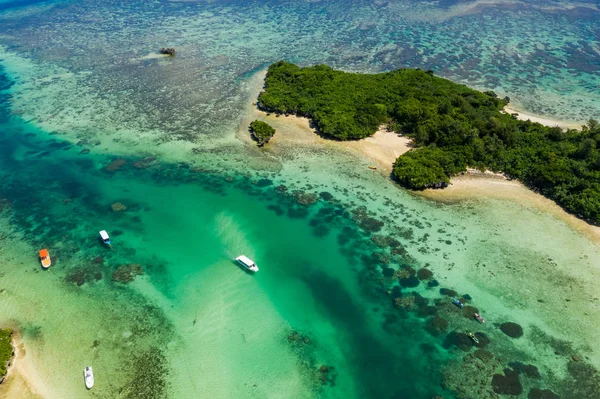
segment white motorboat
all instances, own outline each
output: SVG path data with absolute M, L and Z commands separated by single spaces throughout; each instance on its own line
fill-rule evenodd
M 259 271 L 259 269 L 255 262 L 243 255 L 241 255 L 236 258 L 236 260 L 241 266 L 250 271 L 255 272 Z
M 85 384 L 87 389 L 91 389 L 93 387 L 94 383 L 94 378 L 93 371 L 91 366 L 89 366 L 84 369 L 84 374 Z
M 107 230 L 103 230 L 99 232 L 99 234 L 101 239 L 104 244 L 109 245 L 111 244 L 111 241 L 107 232 L 105 231 Z

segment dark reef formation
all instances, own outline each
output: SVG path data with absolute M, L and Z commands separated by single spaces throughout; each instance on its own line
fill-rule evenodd
M 499 326 L 500 330 L 508 336 L 512 338 L 518 338 L 522 336 L 523 336 L 523 329 L 519 324 L 512 322 L 507 322 L 503 323 Z

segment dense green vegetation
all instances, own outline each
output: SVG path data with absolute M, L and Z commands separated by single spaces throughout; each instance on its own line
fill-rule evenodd
M 13 350 L 12 345 L 12 330 L 8 328 L 4 329 L 0 329 L 0 379 L 5 375 L 7 371 L 6 366 L 12 355 Z
M 580 131 L 547 127 L 527 121 L 520 121 L 500 111 L 509 99 L 500 99 L 492 92 L 483 93 L 435 76 L 431 71 L 404 69 L 374 75 L 347 73 L 322 65 L 305 68 L 281 61 L 269 66 L 264 90 L 259 96 L 259 106 L 268 111 L 280 113 L 292 113 L 310 118 L 318 132 L 324 136 L 340 140 L 359 139 L 373 134 L 381 124 L 386 123 L 395 131 L 413 138 L 417 148 L 399 157 L 394 166 L 394 175 L 403 184 L 412 189 L 446 186 L 450 177 L 465 170 L 467 166 L 503 172 L 509 177 L 519 179 L 531 188 L 554 200 L 566 209 L 587 220 L 600 224 L 600 133 L 600 124 L 593 119 Z
M 268 124 L 264 122 L 258 120 L 254 120 L 250 125 L 250 130 L 252 134 L 252 137 L 256 140 L 258 145 L 261 146 L 265 145 L 271 138 L 275 134 L 276 130 Z

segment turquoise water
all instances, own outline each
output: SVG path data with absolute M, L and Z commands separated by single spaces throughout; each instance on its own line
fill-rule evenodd
M 92 363 L 96 372 L 95 397 L 186 398 L 295 398 L 324 397 L 373 398 L 492 397 L 492 376 L 518 362 L 537 365 L 540 377 L 520 375 L 524 398 L 531 389 L 551 389 L 562 397 L 597 398 L 598 382 L 587 367 L 600 366 L 592 328 L 598 315 L 588 277 L 572 270 L 590 270 L 600 256 L 599 246 L 551 215 L 510 202 L 476 201 L 447 204 L 429 202 L 402 190 L 348 155 L 310 149 L 277 157 L 247 147 L 235 137 L 245 104 L 252 100 L 248 81 L 269 63 L 281 58 L 305 64 L 323 62 L 349 70 L 375 71 L 404 66 L 432 68 L 445 77 L 515 97 L 530 111 L 578 121 L 596 113 L 598 13 L 557 5 L 552 9 L 532 5 L 489 7 L 468 11 L 468 3 L 424 4 L 412 2 L 110 2 L 78 1 L 36 4 L 0 2 L 0 56 L 3 68 L 0 94 L 0 322 L 17 326 L 50 397 L 77 398 L 87 395 L 80 378 L 82 367 Z M 489 319 L 484 327 L 454 307 L 440 288 L 455 290 Z M 113 273 L 123 265 L 139 264 L 145 272 L 128 283 L 114 282 Z M 506 320 L 523 324 L 526 336 L 513 341 L 496 328 Z M 261 271 L 249 276 L 231 261 L 242 252 L 258 262 Z M 40 271 L 35 251 L 48 246 L 54 263 L 50 271 Z M 155 58 L 156 47 L 176 46 L 175 59 Z M 99 244 L 96 233 L 105 228 L 112 235 L 113 250 Z M 464 332 L 477 332 L 485 347 L 475 351 Z M 414 277 L 423 267 L 432 271 L 433 277 Z M 119 201 L 127 209 L 115 212 L 111 206 Z M 578 319 L 581 312 L 589 314 L 589 324 Z M 573 353 L 584 359 L 573 367 Z

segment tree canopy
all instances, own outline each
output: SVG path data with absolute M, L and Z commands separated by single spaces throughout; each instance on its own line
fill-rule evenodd
M 381 74 L 362 74 L 337 71 L 324 65 L 303 68 L 281 61 L 270 66 L 265 81 L 265 89 L 259 96 L 259 106 L 268 111 L 279 113 L 291 113 L 310 118 L 319 133 L 332 139 L 343 140 L 360 139 L 374 134 L 379 126 L 386 123 L 395 131 L 413 139 L 417 148 L 399 157 L 394 164 L 394 175 L 400 183 L 412 189 L 446 186 L 451 176 L 466 170 L 468 166 L 505 173 L 509 177 L 519 179 L 529 187 L 554 200 L 570 212 L 596 223 L 600 223 L 600 133 L 600 124 L 592 118 L 580 131 L 548 127 L 528 121 L 521 121 L 501 111 L 509 99 L 499 99 L 494 92 L 480 92 L 433 75 L 431 71 L 415 69 L 401 69 Z
M 265 122 L 260 121 L 255 119 L 252 123 L 251 121 L 249 128 L 252 134 L 252 137 L 256 140 L 258 145 L 261 146 L 265 145 L 271 138 L 275 134 L 276 130 L 271 126 Z

